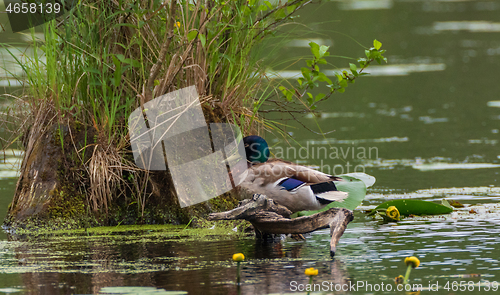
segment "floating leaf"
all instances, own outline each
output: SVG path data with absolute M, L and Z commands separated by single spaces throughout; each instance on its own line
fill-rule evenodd
M 417 215 L 435 215 L 452 213 L 453 209 L 443 205 L 427 201 L 408 199 L 401 199 L 399 200 L 394 200 L 383 203 L 376 207 L 370 214 L 370 215 L 374 213 L 379 209 L 386 209 L 391 206 L 395 206 L 398 210 L 402 216 Z

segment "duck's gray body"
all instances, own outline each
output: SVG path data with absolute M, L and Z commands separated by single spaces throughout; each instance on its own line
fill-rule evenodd
M 349 195 L 345 192 L 337 191 L 333 181 L 344 181 L 340 178 L 333 176 L 302 166 L 289 162 L 277 159 L 270 159 L 264 163 L 254 164 L 250 165 L 248 169 L 240 178 L 243 179 L 238 188 L 238 193 L 241 198 L 250 198 L 256 193 L 265 195 L 294 212 L 305 210 L 315 210 L 320 209 L 332 202 L 341 202 Z

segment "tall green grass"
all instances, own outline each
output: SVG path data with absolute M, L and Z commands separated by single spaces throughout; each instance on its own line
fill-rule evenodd
M 266 1 L 247 0 L 223 1 L 217 0 L 195 1 L 123 0 L 109 1 L 83 0 L 70 14 L 43 25 L 44 40 L 36 40 L 32 29 L 34 55 L 23 60 L 17 60 L 26 75 L 17 78 L 28 87 L 24 99 L 29 106 L 33 118 L 47 118 L 39 114 L 53 114 L 50 120 L 33 119 L 28 125 L 57 123 L 61 126 L 71 126 L 74 122 L 96 130 L 96 139 L 85 138 L 86 149 L 93 149 L 91 160 L 84 159 L 85 151 L 76 150 L 90 184 L 89 202 L 94 210 L 107 209 L 110 202 L 127 188 L 132 190 L 140 209 L 143 213 L 148 193 L 149 173 L 135 168 L 125 157 L 129 146 L 127 119 L 131 112 L 148 101 L 171 91 L 195 84 L 209 118 L 239 124 L 244 133 L 254 133 L 261 126 L 271 126 L 258 117 L 259 108 L 273 91 L 266 91 L 262 84 L 265 65 L 261 57 L 262 44 L 271 34 L 303 5 L 312 1 L 298 0 L 281 1 L 274 5 Z M 122 172 L 126 170 L 134 176 L 124 180 Z M 43 132 L 44 128 L 37 128 L 38 132 Z M 65 144 L 61 133 L 61 145 Z

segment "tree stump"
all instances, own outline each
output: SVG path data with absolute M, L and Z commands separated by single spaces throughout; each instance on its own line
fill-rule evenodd
M 304 216 L 291 219 L 290 216 L 293 213 L 285 207 L 278 204 L 264 195 L 255 194 L 252 199 L 248 199 L 241 201 L 238 207 L 232 210 L 224 212 L 210 214 L 208 220 L 225 220 L 244 219 L 252 223 L 255 229 L 263 233 L 272 234 L 302 234 L 329 227 L 331 236 L 330 245 L 330 253 L 332 257 L 335 255 L 336 247 L 340 238 L 343 234 L 346 228 L 347 224 L 353 220 L 353 211 L 342 208 L 334 208 L 308 216 Z

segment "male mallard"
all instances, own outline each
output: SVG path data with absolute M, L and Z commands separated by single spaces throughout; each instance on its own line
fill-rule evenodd
M 317 210 L 322 208 L 332 202 L 341 202 L 348 197 L 348 193 L 337 190 L 336 186 L 333 181 L 344 181 L 342 178 L 330 175 L 290 162 L 279 159 L 269 159 L 270 154 L 268 144 L 263 138 L 254 135 L 243 138 L 248 164 L 248 170 L 242 175 L 243 179 L 239 186 L 239 193 L 242 198 L 250 198 L 256 193 L 265 195 L 294 212 L 305 210 Z M 364 183 L 369 186 L 374 183 L 374 178 L 370 176 L 373 180 Z

